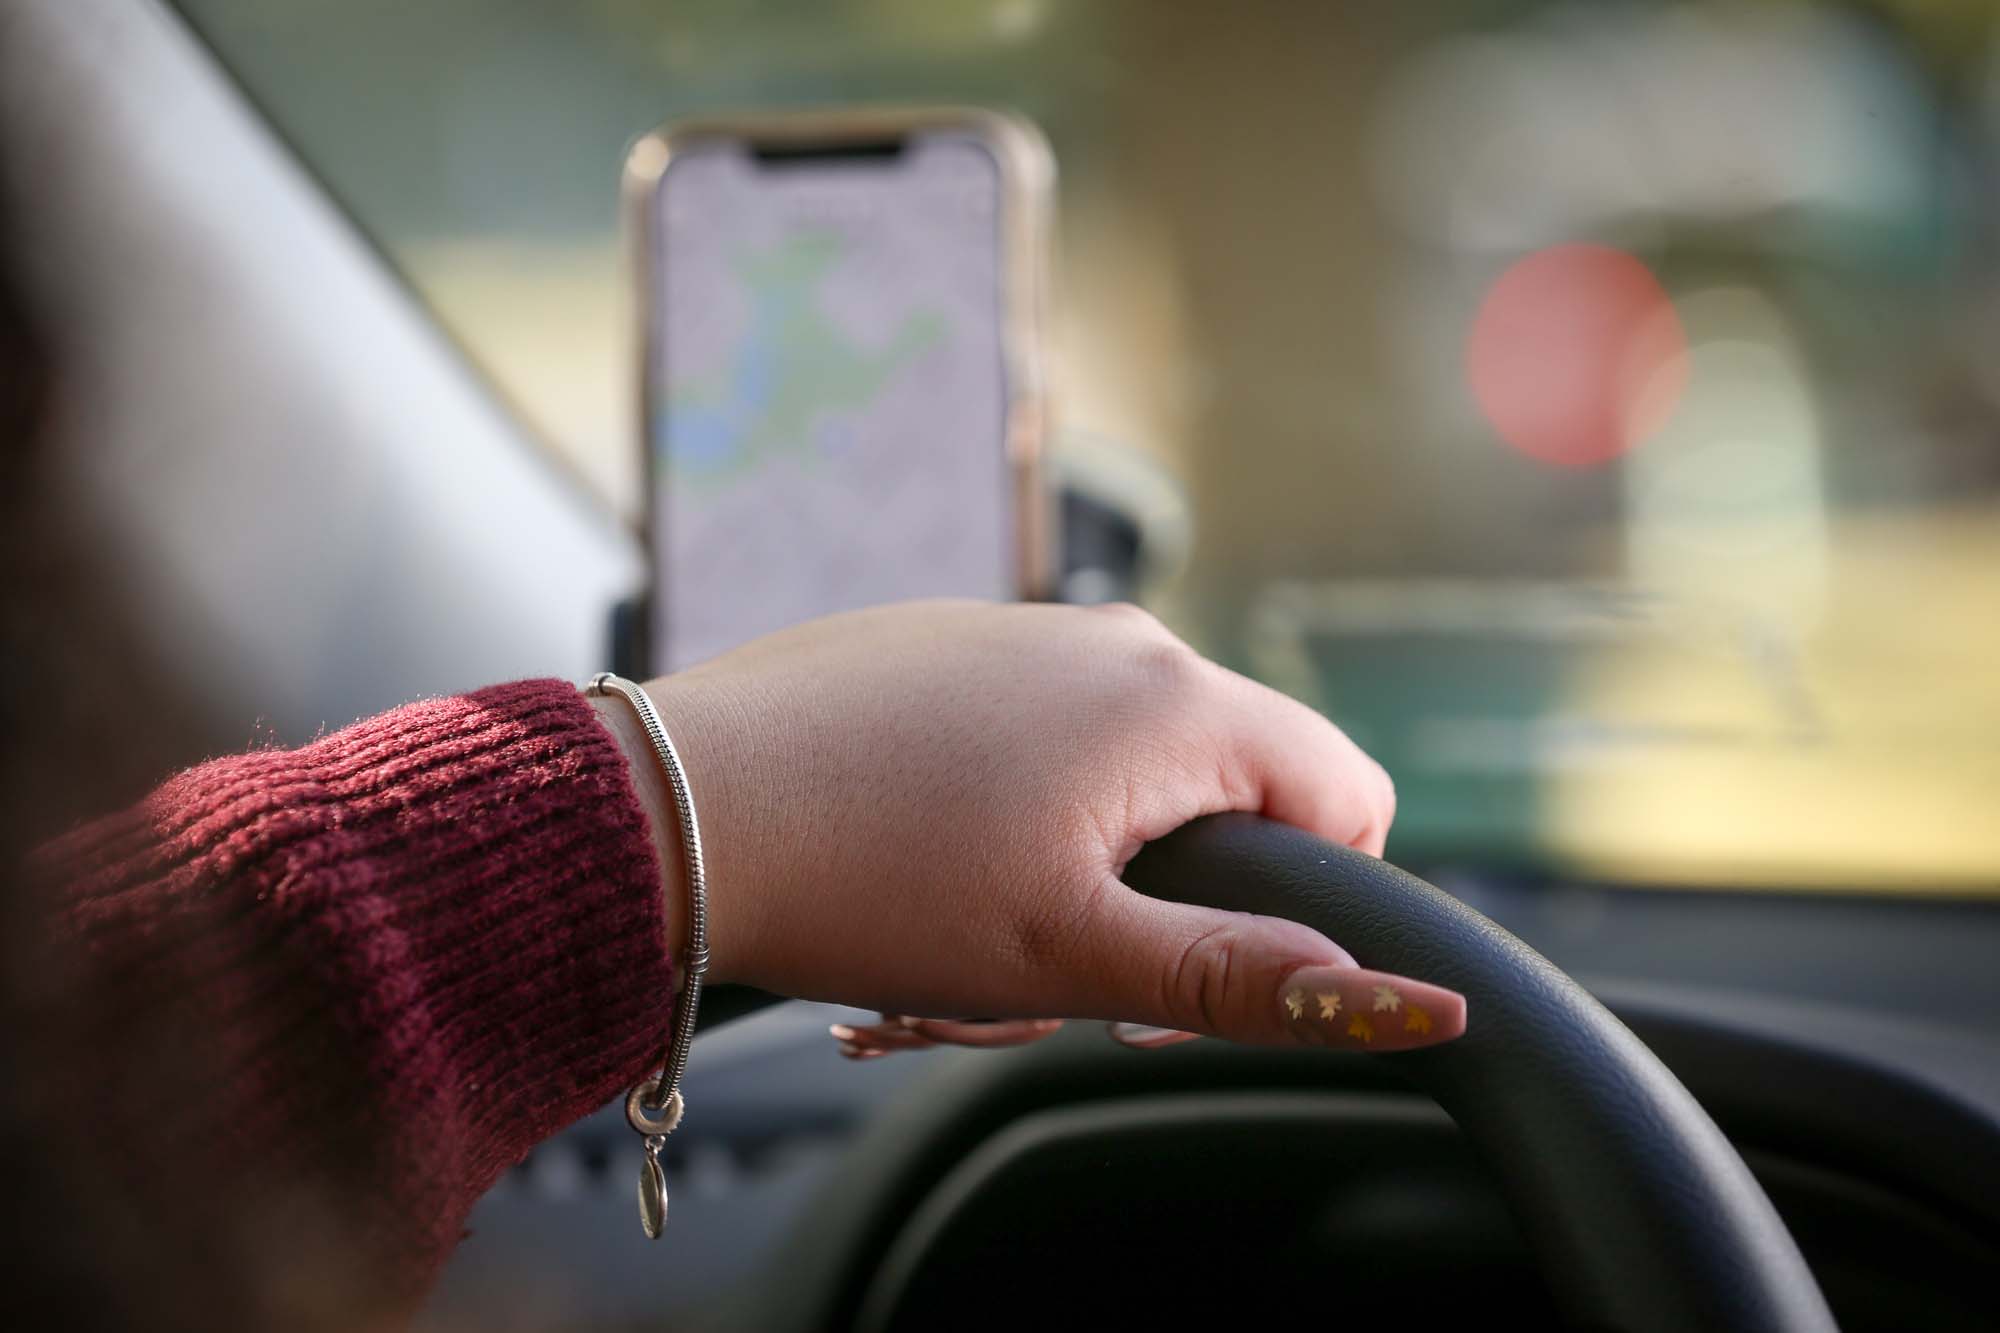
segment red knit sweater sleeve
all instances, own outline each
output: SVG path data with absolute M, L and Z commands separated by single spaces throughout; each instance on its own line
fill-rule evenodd
M 656 1057 L 670 1018 L 671 983 L 656 857 L 623 752 L 574 686 L 534 680 L 406 706 L 294 750 L 264 750 L 214 761 L 175 776 L 136 807 L 82 828 L 44 849 L 37 861 L 58 890 L 43 1003 L 45 1104 L 55 1113 L 143 1101 L 147 1116 L 101 1184 L 131 1202 L 106 1214 L 138 1247 L 185 1246 L 176 1263 L 225 1275 L 232 1290 L 189 1312 L 210 1326 L 395 1322 L 409 1311 L 459 1237 L 471 1204 L 534 1144 L 611 1099 Z

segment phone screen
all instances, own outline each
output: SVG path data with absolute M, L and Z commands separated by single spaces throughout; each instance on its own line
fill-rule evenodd
M 744 142 L 701 143 L 676 152 L 661 176 L 653 214 L 653 420 L 649 422 L 656 578 L 652 625 L 656 666 L 669 671 L 707 658 L 760 634 L 827 613 L 911 597 L 951 595 L 1005 599 L 1019 595 L 1015 489 L 1006 449 L 1001 175 L 993 152 L 974 136 L 944 132 L 912 135 L 886 151 L 763 155 Z

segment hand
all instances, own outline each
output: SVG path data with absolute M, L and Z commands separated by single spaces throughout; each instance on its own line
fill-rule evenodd
M 708 860 L 711 979 L 895 1013 L 1098 1018 L 1263 1042 L 1359 1042 L 1343 1026 L 1381 985 L 1424 1012 L 1426 1028 L 1378 1022 L 1370 1050 L 1433 1043 L 1463 1031 L 1463 998 L 1420 982 L 1359 971 L 1339 945 L 1296 923 L 1150 899 L 1125 887 L 1117 876 L 1143 844 L 1204 813 L 1247 809 L 1379 855 L 1395 808 L 1390 779 L 1331 723 L 1300 704 L 1203 659 L 1140 609 L 928 602 L 833 616 L 764 638 L 702 666 L 646 684 L 679 748 L 699 810 Z M 603 709 L 625 742 L 663 854 L 671 941 L 681 940 L 678 834 L 664 784 L 621 699 Z

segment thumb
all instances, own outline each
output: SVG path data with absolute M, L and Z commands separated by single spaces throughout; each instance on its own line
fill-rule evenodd
M 1346 951 L 1310 927 L 1286 920 L 1152 899 L 1118 883 L 1100 897 L 1101 909 L 1078 949 L 1068 1013 L 1196 1032 L 1256 1044 L 1308 1044 L 1358 1050 L 1393 1051 L 1437 1044 L 1463 1034 L 1466 1020 L 1465 998 L 1456 991 L 1398 975 L 1361 968 Z

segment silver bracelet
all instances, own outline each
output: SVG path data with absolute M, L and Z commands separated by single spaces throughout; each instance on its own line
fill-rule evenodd
M 676 980 L 680 996 L 659 1071 L 630 1089 L 624 1106 L 629 1125 L 644 1138 L 645 1150 L 638 1187 L 640 1216 L 645 1235 L 656 1240 L 665 1228 L 668 1201 L 664 1172 L 659 1159 L 667 1136 L 678 1124 L 685 1108 L 680 1084 L 694 1035 L 701 989 L 709 961 L 705 920 L 706 884 L 704 861 L 696 810 L 680 758 L 651 700 L 635 683 L 607 671 L 593 677 L 584 690 L 591 697 L 620 693 L 633 707 L 665 773 L 678 812 L 688 888 L 687 943 Z

